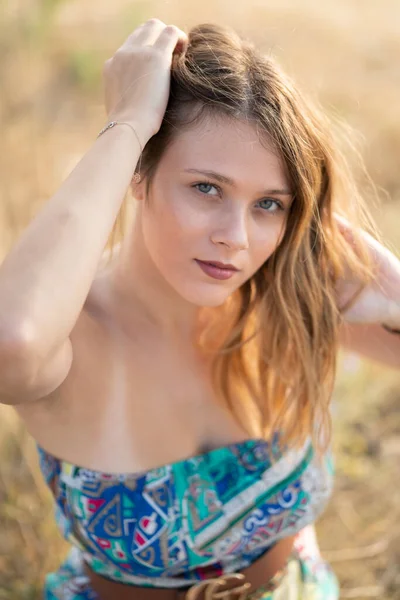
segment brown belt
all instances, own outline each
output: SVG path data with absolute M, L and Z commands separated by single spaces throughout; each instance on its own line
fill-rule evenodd
M 266 591 L 268 587 L 273 585 L 273 581 L 279 581 L 279 577 L 283 570 L 292 551 L 295 536 L 290 536 L 280 541 L 268 552 L 251 565 L 242 571 L 204 580 L 184 589 L 146 587 L 119 583 L 97 574 L 86 564 L 85 569 L 93 589 L 99 596 L 101 600 L 204 600 L 230 599 L 241 600 L 247 598 L 261 587 Z

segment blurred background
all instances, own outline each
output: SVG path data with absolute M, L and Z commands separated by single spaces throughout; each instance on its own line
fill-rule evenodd
M 136 26 L 153 16 L 186 30 L 197 23 L 211 21 L 231 25 L 266 52 L 274 54 L 307 95 L 320 102 L 331 116 L 343 118 L 354 131 L 354 139 L 379 194 L 371 209 L 390 249 L 400 256 L 400 65 L 400 0 L 248 0 L 244 2 L 213 0 L 179 2 L 175 0 L 0 0 L 0 257 L 4 255 L 46 200 L 53 194 L 91 144 L 106 121 L 103 102 L 102 67 Z M 342 587 L 342 598 L 400 599 L 400 372 L 341 351 L 333 400 L 334 442 L 337 474 L 335 492 L 329 507 L 316 526 L 322 550 L 337 573 Z M 68 548 L 55 527 L 51 497 L 39 474 L 34 443 L 9 407 L 0 406 L 0 600 L 40 599 L 44 573 L 57 568 Z

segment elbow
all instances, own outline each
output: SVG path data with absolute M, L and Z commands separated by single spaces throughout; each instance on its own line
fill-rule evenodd
M 27 328 L 25 331 L 2 333 L 0 340 L 0 403 L 4 404 L 13 405 L 20 403 L 21 399 L 25 397 L 27 390 L 31 389 L 38 370 L 39 359 L 38 354 L 34 348 L 31 336 Z

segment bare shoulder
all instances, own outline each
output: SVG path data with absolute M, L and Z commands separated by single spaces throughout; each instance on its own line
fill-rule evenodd
M 72 362 L 67 375 L 55 389 L 33 401 L 26 402 L 16 405 L 16 410 L 23 419 L 28 422 L 44 412 L 49 415 L 58 412 L 71 395 L 71 391 L 79 389 L 82 373 L 89 372 L 96 368 L 101 350 L 105 346 L 104 331 L 102 324 L 102 313 L 106 310 L 101 301 L 100 289 L 104 282 L 104 276 L 103 272 L 97 272 L 90 289 L 84 305 L 70 334 L 69 341 L 72 352 Z

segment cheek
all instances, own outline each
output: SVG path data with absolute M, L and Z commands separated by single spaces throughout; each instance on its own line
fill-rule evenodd
M 284 229 L 281 224 L 268 227 L 268 226 L 259 228 L 254 234 L 252 248 L 252 262 L 261 265 L 270 257 L 279 245 L 283 237 Z
M 178 193 L 167 193 L 157 199 L 153 198 L 143 212 L 142 218 L 144 239 L 149 252 L 158 264 L 164 264 L 171 261 L 177 262 L 190 252 L 191 247 L 195 248 L 195 243 L 203 234 L 206 225 L 205 220 L 187 199 Z
M 207 227 L 209 220 L 209 215 L 206 211 L 202 211 L 200 206 L 189 196 L 187 192 L 177 192 L 170 200 L 168 204 L 168 214 L 164 215 L 165 219 L 169 219 L 171 223 L 177 230 L 182 232 L 182 236 L 186 236 L 191 239 L 197 232 L 201 232 Z
M 156 220 L 162 236 L 167 229 L 171 235 L 173 234 L 181 239 L 194 240 L 197 235 L 201 235 L 209 227 L 210 217 L 209 211 L 203 210 L 190 196 L 190 192 L 185 191 L 178 189 L 163 196 L 158 208 L 153 214 L 153 218 Z

